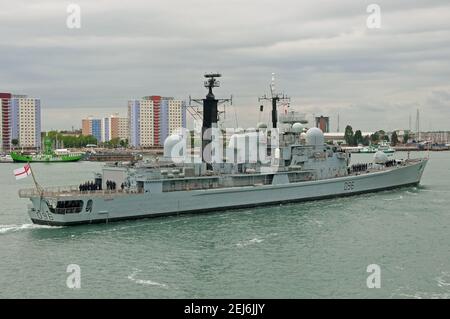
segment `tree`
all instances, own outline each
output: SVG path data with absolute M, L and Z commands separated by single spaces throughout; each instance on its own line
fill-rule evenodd
M 398 144 L 399 142 L 398 137 L 396 132 L 394 131 L 391 136 L 391 145 L 394 146 Z
M 384 135 L 382 139 L 383 139 L 383 141 L 389 142 L 390 140 L 389 141 L 389 136 L 388 135 Z
M 50 131 L 47 136 L 54 142 L 57 140 L 60 143 L 64 145 L 64 147 L 71 148 L 80 148 L 84 147 L 88 144 L 97 144 L 97 139 L 91 135 L 87 136 L 81 135 L 77 136 L 71 135 L 62 135 L 61 133 L 54 131 Z
M 379 142 L 380 138 L 379 134 L 380 133 L 377 132 L 373 133 L 370 137 L 371 142 L 375 144 L 377 144 Z
M 15 138 L 16 139 L 12 139 L 11 142 L 14 147 L 17 147 L 19 144 L 19 140 Z
M 345 129 L 344 139 L 345 139 L 347 145 L 353 145 L 354 143 L 354 135 L 352 127 L 349 125 L 347 125 Z
M 120 145 L 125 148 L 128 147 L 128 139 L 124 139 L 120 140 Z
M 354 135 L 354 145 L 356 146 L 360 144 L 362 144 L 363 139 L 362 134 L 360 130 L 357 130 Z
M 369 146 L 370 144 L 370 137 L 366 135 L 366 136 L 363 137 L 362 145 L 363 144 L 365 146 Z
M 407 132 L 405 132 L 403 136 L 403 143 L 406 144 L 408 143 L 409 137 L 409 133 Z
M 111 139 L 108 143 L 109 146 L 115 148 L 117 148 L 120 144 L 120 138 L 116 137 L 116 138 Z

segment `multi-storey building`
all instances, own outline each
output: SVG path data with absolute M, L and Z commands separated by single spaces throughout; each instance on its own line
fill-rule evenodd
M 152 126 L 153 139 L 151 145 L 145 145 L 148 146 L 154 146 L 159 145 L 161 144 L 160 139 L 160 127 L 161 105 L 161 101 L 168 99 L 160 96 L 146 96 L 142 98 L 142 100 L 147 101 L 152 101 L 153 103 L 153 113 L 152 111 L 153 118 L 151 126 Z M 145 130 L 144 132 L 143 130 L 144 134 L 146 134 Z
M 102 142 L 106 142 L 117 138 L 121 140 L 125 140 L 128 139 L 128 119 L 125 117 L 120 117 L 118 113 L 116 113 L 104 118 L 103 117 L 102 128 Z
M 98 142 L 102 142 L 102 119 L 98 119 L 91 117 L 89 117 L 85 119 L 82 119 L 82 134 L 86 136 L 91 135 L 96 138 Z
M 154 126 L 154 105 L 152 100 L 148 99 L 144 99 L 142 100 L 133 100 L 128 102 L 129 133 L 130 135 L 129 144 L 134 147 L 150 147 L 155 145 Z
M 128 119 L 129 145 L 136 147 L 140 145 L 139 136 L 140 126 L 139 111 L 140 105 L 139 100 L 130 100 L 132 101 L 128 101 Z
M 21 97 L 15 98 L 13 96 L 11 104 L 13 112 L 12 120 L 13 126 L 12 135 L 12 139 L 18 139 L 20 147 L 31 148 L 40 148 L 41 144 L 41 113 L 40 100 L 35 98 Z
M 111 140 L 111 121 L 109 117 L 106 117 L 102 119 L 101 139 L 102 142 L 105 142 Z
M 129 144 L 134 147 L 149 147 L 162 146 L 166 138 L 178 128 L 186 126 L 186 112 L 185 103 L 182 101 L 160 96 L 147 96 L 139 100 L 132 100 L 128 102 L 128 117 L 129 139 Z
M 127 140 L 129 137 L 128 122 L 128 118 L 126 117 L 119 117 L 112 119 L 112 138 L 117 137 L 122 140 Z
M 163 144 L 166 138 L 170 135 L 174 133 L 178 129 L 186 126 L 186 113 L 185 104 L 183 101 L 171 99 L 166 99 L 161 102 L 160 119 L 160 130 L 159 135 L 161 144 Z
M 319 116 L 321 117 L 315 117 L 315 123 L 317 128 L 321 129 L 324 133 L 328 133 L 330 131 L 329 128 L 329 117 Z
M 0 117 L 1 115 L 0 127 L 1 125 L 0 134 L 0 139 L 1 143 L 0 146 L 3 151 L 8 151 L 11 146 L 11 108 L 10 106 L 12 93 L 0 93 L 0 100 L 1 110 Z
M 41 148 L 41 110 L 40 99 L 30 98 L 25 95 L 14 95 L 10 93 L 0 93 L 1 107 L 1 121 L 0 137 L 2 150 L 6 152 L 11 149 L 14 140 L 18 140 L 18 146 L 22 148 Z

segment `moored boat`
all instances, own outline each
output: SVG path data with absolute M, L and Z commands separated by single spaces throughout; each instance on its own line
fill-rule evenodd
M 78 161 L 82 159 L 85 153 L 79 152 L 71 152 L 67 149 L 55 150 L 55 151 L 51 148 L 52 143 L 50 139 L 46 139 L 44 143 L 45 147 L 45 151 L 42 153 L 32 154 L 28 154 L 17 152 L 11 152 L 10 155 L 14 162 L 44 162 L 48 163 L 57 162 L 73 162 Z
M 375 153 L 379 151 L 381 151 L 388 154 L 391 154 L 395 152 L 395 149 L 390 146 L 388 142 L 383 141 L 378 145 L 370 145 L 362 148 L 359 152 L 362 153 Z

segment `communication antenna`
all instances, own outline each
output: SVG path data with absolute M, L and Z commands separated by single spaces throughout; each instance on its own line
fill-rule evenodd
M 420 118 L 419 109 L 417 109 L 416 114 L 416 128 L 417 138 L 419 142 L 420 140 Z
M 205 110 L 204 103 L 205 100 L 214 100 L 215 98 L 212 89 L 216 87 L 220 87 L 220 81 L 216 80 L 222 75 L 218 73 L 208 73 L 203 76 L 207 79 L 204 82 L 204 87 L 208 89 L 208 93 L 205 99 L 195 99 L 189 96 L 189 106 L 186 108 L 191 110 L 189 112 L 195 120 L 200 120 L 200 121 L 204 118 L 204 114 Z M 228 102 L 233 106 L 233 96 L 231 95 L 229 99 L 217 99 L 217 103 L 212 108 L 212 117 L 208 116 L 211 123 L 217 123 L 221 119 L 225 119 L 226 112 L 225 110 L 225 106 L 220 110 L 216 107 Z M 200 106 L 204 106 L 201 110 Z M 215 113 L 218 113 L 216 118 Z M 197 104 L 198 105 L 194 105 L 193 102 Z
M 266 95 L 262 96 L 263 97 L 258 98 L 258 101 L 267 100 L 267 101 L 271 101 L 272 105 L 272 126 L 273 128 L 277 128 L 278 116 L 277 105 L 278 101 L 290 103 L 290 97 L 288 97 L 284 94 L 280 93 L 276 93 L 275 88 L 275 73 L 272 73 L 272 77 L 270 87 L 270 98 Z
M 410 132 L 412 128 L 412 124 L 410 123 L 412 123 L 411 120 L 411 112 L 409 115 L 409 130 Z
M 271 83 L 270 88 L 272 98 L 274 96 L 275 88 L 275 73 L 272 73 Z
M 338 121 L 337 126 L 337 132 L 341 131 L 340 130 L 340 115 L 338 112 L 337 117 L 337 123 Z

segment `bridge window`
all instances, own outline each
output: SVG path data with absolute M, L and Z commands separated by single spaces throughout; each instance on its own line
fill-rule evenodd
M 58 201 L 55 214 L 66 214 L 79 213 L 82 211 L 83 205 L 83 201 L 81 200 L 73 200 L 69 201 Z

